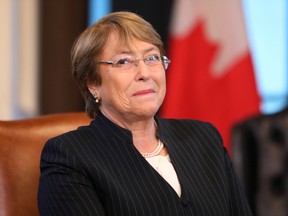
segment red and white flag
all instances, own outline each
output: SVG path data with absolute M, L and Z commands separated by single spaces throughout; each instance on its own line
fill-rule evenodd
M 241 0 L 176 0 L 174 4 L 174 9 L 168 43 L 168 55 L 171 60 L 171 64 L 167 72 L 167 91 L 166 98 L 160 112 L 161 117 L 176 118 L 185 118 L 196 119 L 210 122 L 216 126 L 222 135 L 224 140 L 224 144 L 230 151 L 230 133 L 232 128 L 235 123 L 248 117 L 259 113 L 260 99 L 257 90 L 254 72 L 245 29 L 245 25 L 242 10 Z

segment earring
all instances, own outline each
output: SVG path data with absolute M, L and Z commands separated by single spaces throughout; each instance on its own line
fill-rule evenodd
M 95 99 L 95 103 L 99 103 L 99 99 L 96 94 L 95 92 L 93 95 Z

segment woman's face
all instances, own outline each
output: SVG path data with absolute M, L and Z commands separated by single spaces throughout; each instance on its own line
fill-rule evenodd
M 148 57 L 151 65 L 146 65 L 143 60 L 139 60 L 137 64 L 133 64 L 128 67 L 124 65 L 119 65 L 99 64 L 101 78 L 102 82 L 100 86 L 88 86 L 91 93 L 95 93 L 101 100 L 101 104 L 100 109 L 102 113 L 110 115 L 119 120 L 127 118 L 137 118 L 139 119 L 152 117 L 157 112 L 163 101 L 165 96 L 166 90 L 165 70 L 161 61 L 158 64 L 154 57 L 159 57 L 160 55 L 159 49 L 154 45 L 135 39 L 133 39 L 129 47 L 127 46 L 120 45 L 118 33 L 112 32 L 109 38 L 106 46 L 100 58 L 100 62 L 110 61 L 114 63 L 122 59 L 131 60 Z M 127 61 L 122 61 L 122 63 L 127 63 Z

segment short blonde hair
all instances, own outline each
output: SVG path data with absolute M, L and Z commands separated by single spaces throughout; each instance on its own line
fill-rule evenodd
M 87 87 L 87 83 L 94 83 L 97 85 L 101 85 L 101 78 L 99 74 L 97 62 L 104 49 L 110 34 L 112 31 L 116 31 L 119 35 L 120 42 L 129 46 L 130 42 L 133 38 L 155 45 L 159 50 L 161 55 L 166 54 L 160 36 L 156 31 L 151 24 L 136 14 L 131 12 L 115 12 L 107 15 L 102 18 L 92 26 L 87 28 L 77 39 L 74 45 L 71 53 L 72 67 L 72 73 L 84 97 L 86 105 L 86 112 L 90 117 L 95 118 L 96 114 L 98 113 L 100 104 L 95 102 L 94 98 Z

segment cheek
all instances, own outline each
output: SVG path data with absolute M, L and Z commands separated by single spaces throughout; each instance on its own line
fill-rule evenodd
M 131 83 L 129 79 L 129 78 L 125 77 L 127 78 L 120 79 L 113 82 L 111 82 L 110 87 L 113 91 L 113 93 L 117 94 L 118 95 L 123 98 L 126 97 L 127 97 L 127 92 L 129 92 L 129 89 L 131 85 Z
M 123 88 L 115 86 L 113 87 L 114 91 L 112 93 L 113 95 L 111 99 L 110 105 L 111 105 L 119 110 L 126 111 L 130 110 L 132 106 L 131 101 L 129 99 L 129 95 L 127 93 L 126 89 L 121 89 Z
M 163 82 L 162 87 L 161 85 L 160 96 L 160 103 L 162 104 L 166 95 L 166 82 Z
M 127 95 L 125 91 L 120 89 L 115 89 L 114 93 L 114 97 L 118 102 L 118 103 L 122 104 L 126 104 L 128 103 L 128 99 Z
M 157 83 L 160 91 L 164 93 L 165 95 L 166 89 L 166 81 L 165 70 L 164 72 L 160 74 L 157 78 Z
M 103 98 L 104 101 L 105 99 L 111 101 L 108 103 L 116 103 L 124 105 L 128 104 L 128 97 L 127 93 L 129 89 L 129 85 L 130 86 L 127 78 L 123 79 L 113 79 L 109 78 L 111 79 L 104 80 L 102 84 L 103 84 L 103 88 L 105 85 L 105 89 L 104 87 L 102 92 Z

